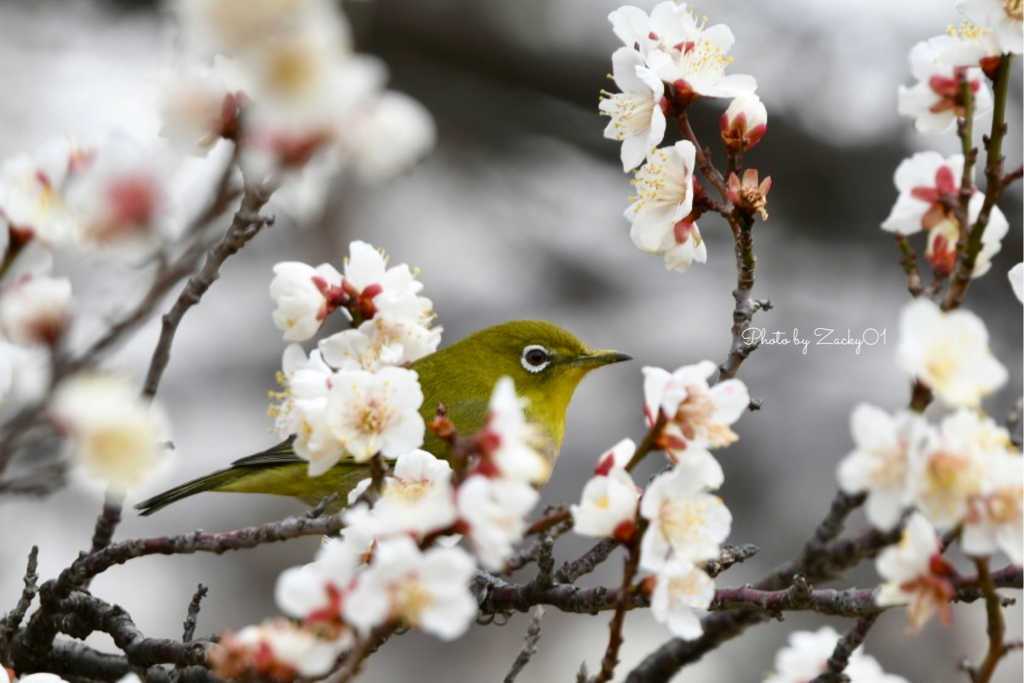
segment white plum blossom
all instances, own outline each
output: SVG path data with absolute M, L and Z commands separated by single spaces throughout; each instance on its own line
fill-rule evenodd
M 387 458 L 394 458 L 422 445 L 425 425 L 418 411 L 424 399 L 415 371 L 402 368 L 385 367 L 374 373 L 363 371 L 340 371 L 335 376 L 327 396 L 324 417 L 324 425 L 347 453 L 358 462 L 364 462 L 380 451 Z M 340 451 L 337 458 L 324 458 L 310 461 L 310 476 L 317 476 L 333 466 L 341 455 Z
M 0 169 L 0 231 L 6 233 L 11 230 L 36 239 L 48 245 L 65 245 L 74 243 L 78 236 L 77 220 L 67 206 L 64 195 L 66 182 L 70 175 L 79 171 L 91 162 L 91 152 L 77 149 L 65 137 L 48 141 L 34 155 L 20 154 L 4 161 Z
M 73 306 L 71 283 L 67 278 L 37 277 L 28 276 L 0 289 L 0 332 L 15 344 L 28 345 L 36 343 L 52 343 L 62 334 L 71 315 Z
M 280 262 L 273 267 L 275 275 L 270 286 L 270 294 L 276 305 L 273 315 L 273 319 L 278 328 L 284 332 L 284 339 L 290 341 L 303 341 L 309 339 L 318 331 L 324 320 L 337 306 L 336 301 L 343 276 L 332 266 L 326 263 L 314 268 L 306 264 L 297 262 Z
M 860 404 L 853 411 L 850 422 L 855 448 L 839 465 L 837 475 L 840 486 L 845 493 L 868 492 L 866 511 L 868 520 L 879 529 L 890 530 L 898 524 L 903 509 L 912 502 L 909 484 L 910 466 L 929 437 L 930 428 L 920 414 L 905 411 L 893 416 L 878 408 L 867 404 Z
M 467 536 L 481 564 L 488 569 L 494 571 L 503 569 L 507 558 L 511 555 L 514 544 L 521 539 L 526 527 L 525 517 L 534 507 L 539 499 L 539 494 L 534 488 L 525 482 L 472 474 L 458 487 L 457 502 L 460 516 L 468 528 Z
M 366 565 L 372 553 L 373 538 L 365 533 L 365 529 L 350 526 L 345 529 L 342 538 L 328 540 L 319 550 L 314 561 L 305 565 L 287 569 L 279 577 L 275 587 L 275 600 L 279 608 L 290 616 L 310 622 L 333 621 L 340 618 L 342 596 L 350 588 L 360 569 Z
M 166 150 L 144 147 L 137 142 L 121 134 L 112 134 L 97 146 L 93 158 L 83 169 L 69 177 L 65 193 L 67 207 L 74 214 L 78 233 L 78 240 L 81 244 L 131 258 L 147 255 L 157 246 L 169 220 L 170 203 L 168 188 L 172 168 Z
M 727 55 L 735 40 L 731 30 L 723 23 L 706 28 L 685 4 L 668 1 L 658 4 L 652 11 L 645 56 L 648 66 L 664 81 L 673 85 L 677 97 L 688 103 L 697 97 L 737 97 L 753 93 L 756 89 L 756 80 L 750 75 L 725 75 L 725 69 L 733 60 Z
M 953 570 L 941 554 L 940 542 L 933 527 L 921 514 L 915 513 L 909 519 L 904 529 L 900 544 L 884 549 L 876 561 L 877 572 L 887 581 L 879 589 L 876 595 L 876 603 L 881 607 L 906 604 L 910 606 L 909 621 L 912 628 L 918 629 L 937 611 L 943 624 L 948 625 L 953 617 L 949 603 L 955 590 L 946 576 Z
M 658 253 L 663 247 L 667 235 L 671 235 L 676 225 L 691 213 L 693 200 L 693 174 L 696 150 L 692 143 L 683 139 L 671 147 L 661 148 L 649 154 L 648 162 L 636 173 L 634 184 L 637 194 L 625 214 L 632 224 L 630 235 L 635 245 L 643 251 Z
M 359 178 L 366 183 L 378 183 L 398 175 L 428 153 L 436 144 L 436 128 L 433 120 L 426 108 L 416 100 L 400 92 L 386 91 L 353 112 L 340 130 L 340 142 L 343 153 Z
M 1007 378 L 1007 370 L 992 354 L 988 347 L 988 332 L 980 318 L 966 309 L 944 313 L 931 300 L 921 297 L 906 305 L 901 313 L 899 344 L 897 350 L 897 362 L 903 370 L 929 387 L 943 401 L 952 407 L 977 407 L 983 397 L 1003 385 Z
M 516 394 L 514 383 L 510 377 L 502 377 L 496 384 L 489 402 L 489 416 L 479 440 L 487 464 L 494 467 L 500 477 L 530 484 L 540 484 L 546 482 L 550 474 L 551 466 L 548 460 L 537 448 L 544 438 L 536 425 L 528 421 L 524 411 L 526 400 Z
M 688 271 L 693 262 L 706 263 L 707 257 L 707 248 L 696 223 L 690 217 L 686 217 L 675 224 L 672 230 L 665 233 L 659 252 L 663 253 L 665 266 L 667 270 L 678 272 L 684 272 Z
M 724 143 L 731 151 L 748 150 L 757 145 L 766 132 L 767 128 L 767 109 L 756 94 L 747 94 L 735 98 L 723 114 L 720 120 L 721 135 Z
M 651 609 L 653 617 L 659 622 L 665 624 L 674 636 L 687 640 L 697 639 L 703 632 L 701 621 L 695 610 L 709 608 L 714 597 L 714 583 L 712 578 L 703 570 L 690 562 L 672 558 L 655 575 L 656 582 L 651 597 Z
M 282 438 L 301 432 L 303 416 L 312 410 L 322 410 L 335 373 L 333 369 L 324 362 L 319 351 L 314 349 L 308 356 L 299 344 L 291 344 L 285 350 L 282 360 L 282 370 L 278 375 L 278 380 L 284 391 L 270 394 L 280 402 L 272 406 L 270 412 L 275 418 L 275 429 Z
M 240 110 L 247 99 L 242 83 L 243 78 L 235 61 L 221 55 L 215 55 L 213 68 L 203 65 L 191 64 L 174 73 L 164 86 L 162 114 L 163 122 L 160 134 L 167 139 L 180 151 L 195 156 L 205 156 L 222 137 L 234 138 L 238 131 Z
M 993 30 L 981 27 L 965 19 L 959 27 L 949 29 L 949 35 L 932 38 L 931 42 L 940 52 L 939 60 L 943 63 L 959 66 L 980 66 L 987 76 L 993 77 L 993 69 L 998 67 L 1003 50 L 1000 48 L 998 38 Z
M 599 537 L 612 537 L 623 531 L 631 534 L 635 525 L 639 492 L 632 478 L 625 468 L 635 450 L 635 443 L 630 439 L 625 439 L 614 446 L 612 450 L 600 459 L 594 477 L 589 480 L 583 490 L 580 505 L 571 505 L 571 512 L 574 522 L 573 529 L 577 534 Z
M 640 567 L 652 571 L 660 571 L 670 559 L 683 562 L 697 562 L 717 556 L 720 546 L 730 532 L 732 516 L 721 499 L 706 492 L 715 474 L 705 461 L 693 462 L 680 462 L 669 472 L 657 476 L 641 497 L 640 514 L 650 522 L 641 542 Z
M 74 458 L 88 477 L 103 482 L 114 491 L 123 492 L 142 483 L 158 465 L 168 436 L 167 421 L 159 407 L 139 397 L 137 390 L 126 377 L 107 374 L 78 374 L 59 384 L 49 410 L 56 424 L 74 441 Z
M 797 631 L 790 634 L 787 646 L 779 650 L 775 658 L 775 671 L 768 675 L 765 680 L 774 683 L 807 683 L 824 672 L 841 636 L 832 627 L 824 626 L 815 632 L 805 631 Z M 852 683 L 907 683 L 905 679 L 899 676 L 885 673 L 875 658 L 864 653 L 862 648 L 858 647 L 851 654 L 844 672 Z
M 661 438 L 669 451 L 680 451 L 690 446 L 713 449 L 728 446 L 739 438 L 730 428 L 748 408 L 750 400 L 747 388 L 741 380 L 731 379 L 709 386 L 708 380 L 717 370 L 712 361 L 702 361 L 698 364 L 681 367 L 672 374 L 661 368 L 647 367 L 643 368 L 644 376 L 645 412 L 649 426 L 654 426 L 661 414 L 667 421 Z
M 939 223 L 952 218 L 952 213 L 944 206 L 943 199 L 957 201 L 964 162 L 963 156 L 959 154 L 944 158 L 935 151 L 918 152 L 901 162 L 896 171 L 894 180 L 900 194 L 889 216 L 882 224 L 883 230 L 908 235 L 924 230 L 929 230 Z
M 964 552 L 970 555 L 987 555 L 1001 550 L 1017 565 L 1024 563 L 1024 460 L 1019 453 L 1004 452 L 991 454 L 986 465 L 983 492 L 970 499 L 968 512 L 965 518 L 961 542 Z
M 1024 263 L 1019 263 L 1012 267 L 1008 273 L 1008 278 L 1010 282 L 1012 290 L 1017 298 L 1024 303 Z
M 1024 53 L 1024 8 L 1019 0 L 962 0 L 956 4 L 956 8 L 978 25 L 991 28 L 994 33 L 1003 52 L 1017 54 Z
M 959 223 L 954 216 L 950 216 L 936 224 L 929 230 L 926 257 L 936 272 L 951 273 L 955 265 L 957 254 L 957 244 L 961 237 Z M 971 274 L 972 279 L 984 275 L 991 267 L 991 258 L 1001 250 L 1002 241 L 1009 229 L 1009 223 L 1006 217 L 998 207 L 992 205 L 986 227 L 981 240 L 981 247 L 975 258 L 975 264 Z M 975 191 L 968 204 L 968 223 L 973 226 L 977 220 L 985 203 L 985 195 Z
M 454 640 L 465 632 L 476 616 L 478 604 L 469 591 L 468 584 L 476 569 L 472 558 L 460 548 L 431 548 L 423 552 L 406 536 L 379 541 L 370 566 L 361 573 L 354 587 L 347 595 L 343 605 L 345 620 L 364 634 L 384 623 L 397 623 L 424 631 L 445 640 Z
M 381 251 L 364 242 L 356 240 L 352 242 L 349 247 L 350 257 L 346 259 L 344 266 L 344 289 L 349 296 L 360 300 L 359 309 L 364 318 L 369 318 L 381 308 L 398 304 L 409 297 L 417 295 L 423 287 L 407 264 L 388 267 L 388 257 Z M 429 310 L 431 306 L 429 299 L 420 298 L 416 300 L 423 308 Z
M 899 86 L 898 109 L 900 114 L 915 118 L 915 129 L 925 133 L 941 133 L 951 129 L 957 118 L 965 115 L 966 107 L 959 80 L 960 73 L 964 75 L 972 95 L 972 112 L 975 117 L 989 113 L 992 108 L 992 95 L 980 68 L 956 66 L 942 62 L 943 43 L 932 40 L 919 42 L 910 52 L 909 59 L 912 74 L 919 82 L 911 87 Z
M 644 65 L 643 57 L 632 48 L 625 47 L 617 49 L 612 57 L 614 82 L 621 92 L 612 94 L 604 93 L 598 109 L 611 119 L 604 131 L 604 137 L 622 142 L 621 159 L 624 171 L 632 171 L 663 140 L 666 128 L 666 120 L 662 100 L 664 96 L 664 85 L 658 76 Z
M 271 619 L 259 625 L 249 626 L 234 634 L 226 633 L 221 636 L 220 645 L 211 656 L 214 671 L 227 678 L 241 677 L 248 672 L 284 679 L 300 676 L 309 678 L 324 677 L 333 667 L 339 655 L 351 646 L 351 638 L 326 639 L 286 619 Z
M 452 525 L 458 518 L 451 481 L 452 471 L 449 464 L 425 451 L 416 449 L 399 456 L 391 476 L 386 478 L 380 498 L 372 508 L 360 505 L 347 509 L 343 517 L 346 523 L 378 538 L 399 533 L 408 534 L 421 538 Z M 353 504 L 372 482 L 366 478 L 349 495 L 349 505 Z
M 1005 451 L 1009 440 L 1008 434 L 990 419 L 971 409 L 962 409 L 944 418 L 939 428 L 939 434 L 920 450 L 913 462 L 910 475 L 911 493 L 918 508 L 934 526 L 943 531 L 954 527 L 968 514 L 970 501 L 984 491 L 985 477 L 993 453 Z

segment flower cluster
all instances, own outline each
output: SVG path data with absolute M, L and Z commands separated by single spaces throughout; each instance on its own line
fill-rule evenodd
M 403 94 L 384 90 L 387 69 L 377 59 L 353 53 L 349 26 L 334 3 L 323 0 L 239 3 L 232 0 L 178 0 L 174 5 L 181 22 L 185 52 L 181 65 L 165 86 L 163 134 L 185 153 L 204 156 L 222 137 L 241 143 L 243 168 L 257 180 L 301 165 L 319 151 L 328 151 L 364 180 L 377 181 L 399 173 L 433 146 L 435 135 L 432 119 L 422 106 Z
M 378 452 L 391 459 L 422 445 L 425 424 L 419 413 L 423 398 L 415 372 L 402 366 L 436 350 L 442 330 L 434 326 L 431 300 L 418 295 L 423 286 L 406 264 L 390 267 L 386 256 L 364 242 L 353 242 L 342 273 L 327 263 L 316 268 L 297 262 L 278 263 L 269 290 L 276 306 L 272 317 L 287 341 L 306 341 L 314 335 L 332 312 L 341 309 L 353 326 L 319 341 L 317 349 L 308 355 L 295 343 L 285 350 L 281 379 L 286 387 L 273 411 L 281 437 L 296 435 L 295 452 L 310 461 L 310 474 L 316 476 L 333 466 L 346 453 L 361 463 Z
M 612 55 L 613 79 L 621 93 L 603 93 L 599 111 L 610 118 L 604 137 L 620 141 L 623 170 L 629 172 L 646 161 L 633 182 L 637 192 L 625 214 L 631 223 L 631 240 L 643 251 L 664 254 L 666 268 L 685 273 L 694 261 L 704 264 L 708 254 L 696 222 L 706 207 L 699 199 L 704 191 L 694 175 L 696 147 L 689 138 L 666 147 L 659 147 L 665 138 L 667 119 L 684 115 L 686 108 L 699 98 L 733 98 L 721 121 L 722 140 L 728 153 L 737 158 L 760 141 L 767 128 L 767 111 L 757 96 L 754 77 L 724 73 L 732 58 L 727 55 L 735 39 L 727 25 L 705 26 L 685 4 L 668 1 L 656 5 L 649 14 L 638 8 L 626 5 L 608 15 L 615 35 L 625 44 Z
M 826 626 L 815 632 L 797 631 L 790 634 L 789 644 L 777 653 L 775 659 L 775 670 L 764 679 L 772 683 L 803 683 L 814 679 L 825 672 L 840 637 L 833 628 Z M 851 683 L 906 683 L 906 679 L 899 676 L 885 673 L 875 658 L 865 654 L 859 646 L 853 651 L 843 672 Z
M 530 482 L 541 476 L 537 462 L 547 462 L 529 444 L 533 431 L 524 418 L 522 405 L 508 377 L 499 382 L 490 401 L 490 417 L 480 432 L 471 439 L 477 456 L 458 477 L 447 462 L 419 449 L 399 455 L 392 475 L 384 478 L 374 506 L 366 500 L 373 480 L 366 479 L 351 491 L 344 517 L 346 529 L 342 538 L 327 541 L 313 563 L 287 570 L 278 581 L 276 596 L 282 610 L 338 645 L 339 651 L 349 646 L 354 635 L 364 637 L 380 626 L 409 626 L 448 640 L 462 636 L 477 613 L 477 603 L 467 587 L 478 563 L 491 570 L 502 569 L 525 528 L 525 518 L 539 497 Z M 444 540 L 459 540 L 454 534 L 464 534 L 474 555 Z
M 913 87 L 899 87 L 898 112 L 913 119 L 917 130 L 924 133 L 942 133 L 950 131 L 958 120 L 969 122 L 967 128 L 957 128 L 960 136 L 971 130 L 970 122 L 990 112 L 993 106 L 992 84 L 1009 64 L 1002 55 L 1021 53 L 1024 42 L 1024 24 L 1019 3 L 996 0 L 964 0 L 956 6 L 967 17 L 959 28 L 918 43 L 909 53 L 910 69 L 917 82 Z M 884 230 L 903 235 L 926 231 L 928 235 L 926 257 L 937 279 L 949 277 L 963 251 L 964 236 L 976 229 L 983 231 L 971 276 L 976 278 L 986 273 L 1009 228 L 1007 219 L 974 185 L 972 168 L 965 169 L 964 155 L 954 155 L 947 158 L 930 151 L 915 154 L 897 167 L 895 182 L 899 195 L 890 215 L 881 225 Z
M 1006 370 L 989 353 L 985 325 L 969 311 L 941 312 L 936 305 L 923 297 L 907 305 L 902 314 L 898 359 L 902 368 L 955 410 L 934 425 L 918 412 L 904 411 L 894 415 L 864 403 L 852 412 L 851 427 L 855 448 L 838 466 L 839 486 L 848 493 L 867 492 L 867 519 L 883 531 L 896 527 L 908 507 L 917 508 L 904 530 L 904 542 L 879 556 L 878 571 L 890 581 L 879 594 L 879 604 L 912 603 L 911 621 L 915 628 L 938 609 L 948 621 L 948 601 L 952 593 L 949 566 L 941 556 L 935 532 L 960 528 L 962 549 L 969 555 L 985 556 L 1000 550 L 1018 565 L 1024 560 L 1024 459 L 1012 443 L 1009 432 L 979 410 L 981 398 L 1006 382 Z
M 625 544 L 639 543 L 639 567 L 653 574 L 642 583 L 650 593 L 652 614 L 678 637 L 692 639 L 702 634 L 701 622 L 694 610 L 709 607 L 714 594 L 714 582 L 698 564 L 716 557 L 731 528 L 731 515 L 721 499 L 709 492 L 720 487 L 725 479 L 720 465 L 708 449 L 725 447 L 739 438 L 730 428 L 750 403 L 745 385 L 740 380 L 727 380 L 709 388 L 708 379 L 715 370 L 714 364 L 706 361 L 671 373 L 659 368 L 644 368 L 646 412 L 649 427 L 657 432 L 657 443 L 671 459 L 672 469 L 655 477 L 645 492 L 638 489 L 627 470 L 637 450 L 634 442 L 627 438 L 599 459 L 594 476 L 585 486 L 580 504 L 571 507 L 575 531 L 586 536 L 613 537 Z

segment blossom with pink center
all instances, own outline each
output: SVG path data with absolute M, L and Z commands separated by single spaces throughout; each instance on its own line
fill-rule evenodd
M 348 526 L 343 532 L 342 538 L 333 538 L 324 543 L 317 553 L 313 562 L 285 570 L 279 577 L 275 586 L 275 602 L 284 613 L 307 622 L 334 622 L 341 618 L 341 602 L 345 592 L 350 589 L 359 572 L 368 563 L 372 553 L 374 538 L 359 527 Z
M 243 80 L 236 63 L 222 55 L 216 55 L 213 68 L 197 65 L 192 65 L 174 74 L 164 87 L 162 112 L 163 124 L 160 133 L 182 152 L 196 156 L 205 156 L 221 138 L 235 139 L 239 132 L 241 109 L 248 100 L 241 82 Z
M 658 76 L 644 65 L 642 55 L 632 48 L 624 47 L 617 50 L 612 57 L 614 82 L 621 92 L 612 94 L 605 92 L 599 106 L 600 111 L 611 119 L 604 131 L 604 137 L 622 142 L 621 159 L 624 171 L 630 171 L 640 164 L 648 154 L 660 144 L 664 137 L 666 126 L 666 120 L 662 103 L 665 88 Z
M 275 276 L 270 285 L 270 294 L 276 305 L 273 315 L 273 319 L 278 328 L 284 332 L 284 339 L 290 341 L 304 341 L 313 336 L 319 329 L 326 317 L 338 307 L 341 295 L 342 275 L 330 264 L 322 264 L 315 268 L 301 262 L 282 262 L 274 266 Z
M 39 343 L 53 343 L 61 336 L 72 313 L 73 301 L 70 281 L 66 278 L 54 278 L 46 276 L 26 276 L 0 289 L 0 332 L 15 344 L 28 345 Z
M 45 143 L 34 155 L 20 154 L 4 161 L 0 169 L 0 232 L 12 231 L 26 238 L 34 238 L 48 245 L 63 245 L 72 243 L 79 237 L 76 217 L 68 207 L 64 195 L 68 178 L 88 166 L 92 159 L 90 151 L 75 149 L 68 139 L 60 138 Z M 6 233 L 3 238 L 6 245 Z
M 969 510 L 963 521 L 962 545 L 964 552 L 970 555 L 987 555 L 999 551 L 1005 553 L 1014 564 L 1020 565 L 1024 560 L 1024 460 L 1019 452 L 1013 452 L 1008 448 L 991 454 L 986 464 L 983 492 L 973 497 L 969 502 Z
M 237 633 L 224 633 L 220 635 L 219 645 L 210 656 L 213 671 L 222 677 L 233 680 L 255 678 L 262 680 L 291 681 L 298 677 L 313 678 L 325 676 L 334 666 L 339 655 L 353 644 L 350 632 L 346 631 L 337 639 L 322 638 L 311 630 L 285 619 L 271 619 L 259 625 L 246 627 Z
M 537 449 L 543 445 L 545 437 L 534 423 L 528 421 L 524 411 L 526 401 L 516 394 L 514 383 L 510 377 L 502 377 L 496 384 L 489 402 L 489 416 L 484 428 L 477 437 L 478 446 L 483 456 L 483 473 L 534 485 L 544 483 L 550 475 L 551 466 L 547 458 Z
M 926 258 L 936 274 L 950 274 L 955 266 L 957 254 L 957 246 L 962 236 L 959 224 L 954 215 L 935 224 L 929 231 Z M 975 264 L 971 274 L 972 278 L 980 277 L 990 270 L 992 257 L 1001 250 L 1003 239 L 1009 231 L 1009 222 L 1001 210 L 996 206 L 992 206 L 981 242 L 981 247 L 975 258 Z M 968 225 L 975 225 L 985 202 L 985 195 L 976 191 L 972 196 L 968 204 Z
M 927 151 L 918 153 L 900 163 L 896 170 L 894 179 L 899 195 L 888 217 L 881 225 L 884 230 L 907 235 L 932 228 L 953 216 L 950 206 L 958 201 L 959 192 L 964 162 L 963 156 L 958 154 L 944 159 L 938 152 Z
M 644 367 L 645 414 L 649 425 L 653 426 L 662 415 L 667 422 L 662 435 L 662 443 L 670 450 L 683 450 L 690 446 L 714 449 L 729 445 L 739 438 L 730 428 L 749 406 L 749 394 L 744 383 L 737 379 L 729 379 L 710 387 L 707 381 L 718 369 L 712 361 L 703 361 L 697 364 L 681 367 L 672 374 L 660 368 Z
M 911 71 L 918 83 L 909 88 L 900 85 L 898 99 L 898 110 L 900 114 L 915 118 L 915 126 L 918 131 L 928 133 L 941 133 L 951 129 L 957 118 L 965 116 L 967 104 L 960 84 L 961 78 L 965 79 L 971 94 L 971 109 L 975 117 L 989 113 L 992 107 L 992 97 L 981 68 L 955 66 L 942 62 L 942 43 L 937 44 L 931 41 L 923 41 L 914 46 L 909 55 Z
M 672 230 L 665 234 L 660 250 L 663 254 L 665 266 L 667 270 L 684 273 L 688 271 L 693 262 L 706 263 L 707 257 L 707 248 L 692 214 L 676 223 Z
M 909 604 L 909 621 L 912 628 L 918 629 L 934 614 L 938 611 L 942 623 L 948 626 L 952 620 L 952 612 L 949 604 L 955 589 L 948 579 L 953 573 L 952 566 L 941 556 L 941 545 L 933 527 L 923 515 L 915 513 L 906 523 L 900 544 L 884 549 L 876 561 L 877 572 L 887 581 L 879 589 L 876 595 L 876 602 L 880 607 Z
M 757 169 L 749 168 L 743 172 L 742 180 L 734 173 L 729 173 L 727 195 L 737 208 L 750 215 L 757 213 L 761 216 L 762 220 L 768 220 L 768 213 L 766 209 L 768 195 L 772 185 L 771 177 L 767 177 L 761 182 Z

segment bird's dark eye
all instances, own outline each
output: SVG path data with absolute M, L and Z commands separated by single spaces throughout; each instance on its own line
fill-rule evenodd
M 538 345 L 531 345 L 524 348 L 521 359 L 522 366 L 529 372 L 534 373 L 539 372 L 546 368 L 551 360 L 551 354 L 545 347 Z

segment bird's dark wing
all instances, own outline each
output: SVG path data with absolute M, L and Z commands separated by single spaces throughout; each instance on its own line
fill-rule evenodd
M 296 436 L 292 436 L 272 447 L 258 453 L 238 459 L 230 463 L 234 467 L 254 467 L 258 468 L 306 462 L 294 453 L 293 445 Z

